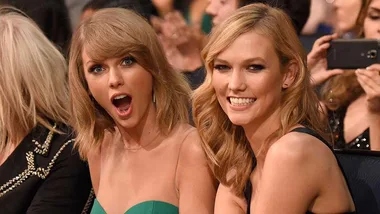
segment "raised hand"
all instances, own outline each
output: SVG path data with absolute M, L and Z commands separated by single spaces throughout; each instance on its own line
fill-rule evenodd
M 322 83 L 324 82 L 331 77 L 336 75 L 341 74 L 344 72 L 342 69 L 337 69 L 327 70 L 327 61 L 326 57 L 327 53 L 327 50 L 330 46 L 330 41 L 337 38 L 338 37 L 337 33 L 332 35 L 327 35 L 320 38 L 316 40 L 311 51 L 308 55 L 307 58 L 307 64 L 309 69 L 311 73 L 312 81 L 312 85 L 317 86 Z
M 371 114 L 372 113 L 380 114 L 380 64 L 374 64 L 364 69 L 360 69 L 356 70 L 356 73 L 358 81 L 365 92 L 366 96 L 368 110 Z

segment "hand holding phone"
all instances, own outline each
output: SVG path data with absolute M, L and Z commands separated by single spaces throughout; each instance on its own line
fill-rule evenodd
M 380 40 L 366 39 L 336 39 L 331 41 L 330 46 L 327 52 L 327 65 L 328 69 L 333 69 L 337 68 L 344 69 L 354 69 L 365 68 L 369 66 L 380 62 Z

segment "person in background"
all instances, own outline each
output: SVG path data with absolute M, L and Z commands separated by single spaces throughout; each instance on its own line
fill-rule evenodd
M 0 0 L 0 5 L 10 5 L 19 9 L 24 12 L 33 20 L 37 23 L 39 27 L 44 33 L 47 38 L 54 43 L 61 53 L 66 54 L 68 45 L 71 38 L 72 33 L 69 14 L 66 6 L 64 0 L 32 0 L 34 1 L 26 0 Z
M 101 9 L 82 22 L 74 34 L 70 50 L 69 69 L 69 80 L 71 99 L 71 114 L 73 118 L 73 126 L 77 134 L 76 143 L 83 158 L 88 159 L 92 181 L 96 197 L 92 210 L 93 214 L 114 213 L 141 213 L 174 214 L 213 213 L 216 186 L 216 182 L 209 167 L 196 129 L 188 124 L 188 112 L 190 87 L 182 76 L 173 70 L 167 61 L 156 34 L 147 21 L 130 10 L 119 8 Z
M 380 108 L 380 64 L 374 64 L 366 68 L 362 68 L 355 70 L 345 70 L 339 69 L 327 70 L 327 60 L 326 58 L 327 50 L 330 46 L 330 41 L 337 38 L 345 32 L 356 32 L 352 35 L 356 38 L 375 39 L 380 39 L 380 0 L 357 0 L 354 4 L 362 6 L 359 8 L 349 7 L 353 1 L 344 1 L 336 0 L 337 21 L 336 26 L 340 26 L 339 34 L 329 35 L 320 38 L 315 42 L 312 50 L 308 56 L 308 66 L 311 70 L 313 77 L 313 83 L 316 87 L 320 87 L 320 94 L 321 100 L 327 110 L 325 116 L 329 121 L 331 129 L 334 134 L 334 147 L 342 149 L 351 149 L 380 150 Z M 359 13 L 353 13 L 353 9 L 359 11 Z M 352 14 L 357 14 L 352 18 Z M 352 23 L 356 17 L 356 22 Z
M 284 10 L 291 18 L 292 22 L 296 29 L 298 35 L 303 28 L 309 16 L 310 12 L 310 0 L 304 0 L 300 1 L 294 0 L 209 0 L 209 4 L 207 8 L 206 7 L 206 12 L 212 16 L 213 24 L 217 25 L 234 13 L 234 11 L 243 6 L 255 3 L 262 3 L 267 4 L 270 6 L 279 8 Z
M 148 20 L 149 20 L 153 12 L 153 5 L 150 0 L 141 0 L 137 1 L 133 0 L 91 0 L 82 8 L 81 21 L 89 17 L 98 10 L 100 9 L 107 8 L 124 8 L 133 10 Z
M 0 7 L 0 131 L 0 212 L 8 214 L 43 214 L 86 213 L 86 208 L 91 202 L 91 197 L 88 202 L 91 190 L 91 183 L 89 171 L 87 164 L 81 160 L 77 151 L 73 150 L 74 138 L 71 128 L 67 125 L 70 117 L 68 104 L 67 67 L 65 59 L 52 43 L 45 36 L 35 23 L 22 12 L 12 7 Z
M 320 105 L 315 92 L 310 83 L 310 74 L 306 66 L 306 55 L 296 33 L 291 20 L 283 11 L 263 4 L 253 4 L 240 8 L 233 14 L 213 30 L 208 43 L 202 52 L 207 72 L 206 80 L 193 94 L 193 108 L 194 120 L 213 171 L 220 182 L 216 197 L 215 214 L 234 213 L 232 214 L 255 213 L 268 214 L 275 213 L 287 214 L 302 213 L 355 213 L 355 207 L 346 180 L 330 146 L 323 136 L 325 126 L 320 119 Z

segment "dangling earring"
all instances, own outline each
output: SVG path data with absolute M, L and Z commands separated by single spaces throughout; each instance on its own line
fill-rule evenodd
M 156 103 L 156 97 L 154 91 L 153 94 L 153 103 Z

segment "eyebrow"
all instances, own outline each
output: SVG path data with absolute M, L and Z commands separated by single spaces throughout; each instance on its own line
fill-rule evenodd
M 261 57 L 252 57 L 254 58 L 250 58 L 243 60 L 243 63 L 246 63 L 254 61 L 261 61 L 263 63 L 267 62 Z M 228 63 L 228 61 L 223 59 L 217 58 L 214 60 L 214 64 L 215 62 L 224 63 Z
M 380 8 L 372 7 L 370 7 L 368 11 L 372 10 L 376 12 L 379 12 L 380 14 Z
M 87 67 L 89 63 L 96 64 L 96 62 L 91 60 L 87 61 L 85 64 Z

